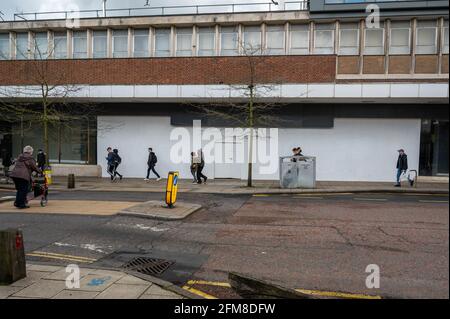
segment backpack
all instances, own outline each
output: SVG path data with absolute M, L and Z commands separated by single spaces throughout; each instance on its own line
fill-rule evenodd
M 157 161 L 157 157 L 155 153 L 153 153 L 153 163 L 155 163 L 156 164 L 158 160 Z
M 120 164 L 121 164 L 121 160 L 122 160 L 120 156 L 118 154 L 114 154 L 114 159 L 113 159 L 115 163 Z

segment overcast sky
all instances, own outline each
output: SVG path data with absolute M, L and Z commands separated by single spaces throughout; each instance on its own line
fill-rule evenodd
M 97 9 L 102 9 L 102 0 L 0 0 L 0 11 L 2 11 L 4 20 L 12 20 L 13 15 L 14 13 L 47 11 L 71 11 L 76 5 L 80 10 Z M 272 0 L 150 0 L 150 6 L 188 5 L 215 4 L 248 3 L 253 2 L 268 3 Z M 146 0 L 107 0 L 107 8 L 133 8 L 144 7 Z

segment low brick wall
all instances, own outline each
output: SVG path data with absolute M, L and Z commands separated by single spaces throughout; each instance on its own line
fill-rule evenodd
M 70 174 L 74 174 L 79 177 L 101 177 L 101 166 L 97 165 L 84 165 L 64 164 L 52 164 L 52 176 L 67 176 Z

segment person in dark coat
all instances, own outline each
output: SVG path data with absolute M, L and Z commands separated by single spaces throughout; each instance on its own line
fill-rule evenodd
M 42 171 L 44 171 L 47 161 L 46 154 L 42 151 L 44 150 L 40 149 L 38 150 L 37 159 L 37 164 L 38 168 Z
M 37 167 L 36 162 L 32 156 L 33 152 L 33 148 L 30 146 L 25 146 L 21 155 L 17 159 L 13 170 L 10 175 L 14 182 L 17 191 L 16 196 L 15 206 L 20 209 L 29 208 L 27 204 L 27 194 L 30 188 L 31 176 L 32 172 L 42 173 L 42 171 Z
M 397 170 L 396 182 L 395 187 L 401 187 L 400 178 L 403 172 L 405 174 L 408 168 L 408 163 L 407 156 L 404 150 L 405 149 L 399 149 L 398 152 L 399 154 L 396 166 Z
M 143 180 L 148 181 L 149 181 L 150 172 L 153 172 L 156 176 L 157 177 L 156 181 L 157 181 L 161 180 L 161 178 L 157 171 L 156 172 L 155 168 L 157 161 L 157 157 L 155 153 L 153 152 L 152 148 L 148 148 L 149 156 L 148 155 L 147 166 L 148 166 L 146 178 Z
M 118 175 L 121 181 L 123 179 L 123 175 L 120 174 L 117 169 L 119 165 L 120 165 L 122 160 L 120 156 L 119 157 L 119 153 L 118 149 L 113 149 L 112 156 L 112 162 L 113 168 L 114 174 L 113 172 L 112 180 L 115 180 Z
M 2 164 L 4 169 L 4 172 L 6 179 L 7 184 L 9 181 L 9 170 L 13 163 L 11 159 L 10 153 L 5 149 L 3 149 L 1 153 Z

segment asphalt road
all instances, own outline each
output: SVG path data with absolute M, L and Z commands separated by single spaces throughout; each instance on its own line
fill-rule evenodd
M 449 215 L 448 196 L 385 194 L 281 195 L 268 196 L 187 194 L 180 194 L 180 200 L 201 204 L 204 208 L 182 221 L 169 222 L 119 216 L 95 216 L 44 214 L 28 214 L 11 209 L 11 213 L 0 213 L 0 228 L 19 227 L 23 229 L 28 260 L 65 264 L 93 262 L 97 266 L 120 267 L 135 256 L 144 256 L 173 261 L 173 265 L 159 277 L 182 286 L 186 284 L 215 297 L 237 297 L 225 284 L 230 271 L 239 272 L 291 288 L 338 292 L 346 292 L 405 298 L 449 298 Z M 113 193 L 72 191 L 52 193 L 50 199 L 69 200 L 128 201 L 142 202 L 147 200 L 162 199 L 163 194 L 122 192 Z M 369 263 L 379 265 L 381 277 L 380 289 L 366 289 L 366 267 Z M 12 194 L 0 191 L 0 197 Z

